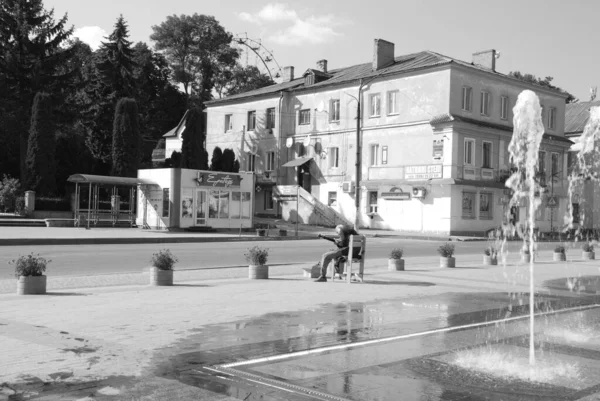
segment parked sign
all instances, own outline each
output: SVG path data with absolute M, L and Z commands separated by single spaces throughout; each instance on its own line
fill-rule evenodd
M 418 180 L 438 178 L 442 178 L 442 165 L 421 165 L 419 166 L 406 166 L 405 171 L 405 180 Z

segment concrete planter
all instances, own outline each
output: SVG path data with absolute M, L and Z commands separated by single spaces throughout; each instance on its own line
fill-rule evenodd
M 582 259 L 585 260 L 594 260 L 595 258 L 595 254 L 592 250 L 591 252 L 582 252 Z
M 494 266 L 498 264 L 497 257 L 489 255 L 483 255 L 483 262 L 484 266 Z
M 455 266 L 455 258 L 453 257 L 440 257 L 440 267 L 445 268 L 454 268 Z
M 155 267 L 150 267 L 150 286 L 173 286 L 173 270 L 161 270 Z
M 249 265 L 249 279 L 268 279 L 269 277 L 269 266 L 267 265 Z
M 521 253 L 521 262 L 525 263 L 529 263 L 531 260 L 531 254 L 525 253 Z
M 403 271 L 405 270 L 404 266 L 405 264 L 403 259 L 388 259 L 388 271 Z
M 561 261 L 566 261 L 566 254 L 561 252 L 554 252 L 553 255 L 553 260 L 558 262 Z
M 47 280 L 47 276 L 44 275 L 40 276 L 19 276 L 17 283 L 17 295 L 23 295 L 46 294 Z

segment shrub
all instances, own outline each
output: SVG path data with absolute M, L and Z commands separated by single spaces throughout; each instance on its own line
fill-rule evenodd
M 594 251 L 594 247 L 591 243 L 587 242 L 582 245 L 582 251 L 585 252 L 592 252 Z
M 563 253 L 564 255 L 565 251 L 565 247 L 561 245 L 557 246 L 556 246 L 554 250 L 555 253 Z
M 0 182 L 0 210 L 7 212 L 13 212 L 15 208 L 16 199 L 22 192 L 20 183 L 18 179 L 14 178 L 4 175 L 2 180 Z
M 69 200 L 65 198 L 59 197 L 56 198 L 52 197 L 40 197 L 35 199 L 35 209 L 43 211 L 71 211 L 71 205 Z
M 441 257 L 452 257 L 455 251 L 455 246 L 452 244 L 446 243 L 442 245 L 437 250 Z
M 399 248 L 393 248 L 389 255 L 389 259 L 402 259 L 403 253 L 403 249 Z
M 484 249 L 484 255 L 496 258 L 498 254 L 498 250 L 495 246 L 491 245 Z
M 20 196 L 16 198 L 15 205 L 15 213 L 20 215 L 23 216 L 27 215 L 27 213 L 25 209 L 25 198 L 22 196 Z
M 260 265 L 266 265 L 268 258 L 268 249 L 262 248 L 258 246 L 253 247 L 248 249 L 248 252 L 244 255 L 248 263 L 255 266 Z
M 25 256 L 21 255 L 17 259 L 7 262 L 11 265 L 14 265 L 15 269 L 15 275 L 18 279 L 19 276 L 42 276 L 46 269 L 46 266 L 52 261 L 46 259 L 39 256 L 39 254 L 35 257 L 33 253 Z
M 179 260 L 170 252 L 169 248 L 164 250 L 161 250 L 157 253 L 153 254 L 151 261 L 152 265 L 160 270 L 173 270 L 174 264 Z

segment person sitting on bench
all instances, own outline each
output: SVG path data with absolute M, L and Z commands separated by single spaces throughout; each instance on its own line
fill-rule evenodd
M 338 225 L 335 229 L 337 234 L 339 235 L 339 238 L 330 237 L 319 234 L 318 237 L 335 243 L 338 248 L 337 250 L 327 252 L 322 255 L 320 263 L 321 272 L 319 278 L 314 282 L 326 282 L 327 268 L 329 264 L 332 260 L 338 260 L 339 258 L 343 258 L 348 255 L 350 238 L 351 235 L 359 235 L 352 227 L 347 227 L 343 225 Z M 357 255 L 361 248 L 353 248 L 353 257 L 359 256 Z

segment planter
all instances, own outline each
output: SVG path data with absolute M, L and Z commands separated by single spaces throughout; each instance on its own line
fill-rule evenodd
M 249 265 L 249 279 L 268 279 L 269 274 L 269 266 L 267 265 Z
M 388 271 L 404 271 L 404 260 L 402 259 L 388 259 Z
M 483 255 L 483 264 L 486 266 L 494 266 L 498 264 L 497 257 L 485 255 Z
M 582 252 L 582 259 L 585 260 L 594 260 L 595 258 L 595 254 L 592 250 L 592 252 Z
M 453 268 L 455 267 L 455 258 L 453 257 L 440 257 L 440 267 L 444 267 Z
M 257 236 L 262 237 L 266 236 L 266 230 L 264 229 L 258 229 L 256 230 Z
M 530 254 L 522 253 L 521 256 L 521 262 L 525 263 L 529 263 L 531 260 L 531 256 Z
M 321 273 L 321 271 L 320 266 L 317 264 L 310 267 L 303 268 L 303 276 L 306 278 L 316 278 L 320 277 Z
M 566 261 L 566 254 L 561 252 L 554 252 L 553 255 L 553 260 L 556 261 Z
M 46 294 L 47 276 L 44 275 L 40 276 L 19 276 L 17 284 L 17 294 L 21 295 L 42 294 Z
M 281 229 L 279 231 L 279 236 L 287 236 L 287 230 Z
M 150 267 L 150 286 L 173 286 L 173 270 L 161 270 L 155 267 Z

